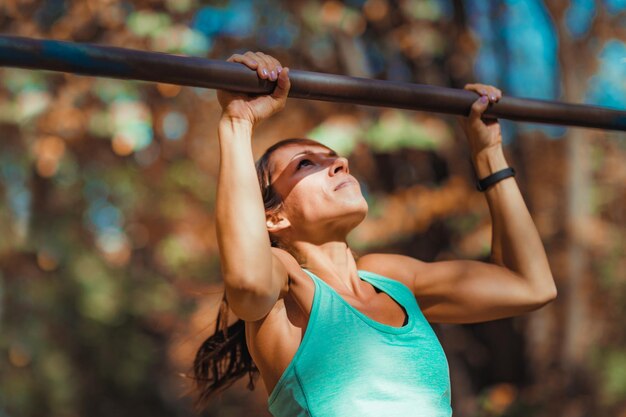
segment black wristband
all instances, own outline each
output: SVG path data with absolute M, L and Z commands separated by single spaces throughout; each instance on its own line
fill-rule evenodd
M 511 167 L 503 169 L 492 174 L 481 180 L 478 180 L 477 185 L 477 190 L 482 192 L 486 191 L 489 187 L 502 180 L 506 178 L 515 176 L 515 170 Z

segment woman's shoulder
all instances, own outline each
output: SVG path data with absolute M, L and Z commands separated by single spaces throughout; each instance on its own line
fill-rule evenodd
M 282 263 L 282 264 L 288 272 L 300 267 L 296 259 L 287 251 L 283 249 L 275 247 L 272 247 L 271 250 L 273 257 Z
M 272 247 L 271 250 L 275 261 L 279 262 L 285 270 L 288 276 L 289 280 L 289 285 L 291 285 L 294 278 L 296 278 L 304 273 L 298 261 L 292 254 L 285 250 L 280 248 Z
M 281 263 L 288 275 L 288 281 L 287 288 L 285 288 L 284 294 L 281 294 L 281 298 L 285 296 L 287 292 L 294 294 L 299 298 L 301 291 L 308 293 L 313 289 L 314 284 L 304 271 L 295 257 L 287 251 L 283 249 L 273 247 L 272 252 L 274 259 Z
M 280 267 L 284 269 L 288 277 L 285 287 L 281 292 L 278 299 L 270 312 L 263 318 L 253 324 L 257 327 L 263 326 L 268 327 L 267 323 L 271 323 L 270 327 L 274 327 L 279 323 L 278 327 L 282 329 L 286 324 L 288 328 L 292 328 L 295 323 L 296 327 L 301 320 L 302 313 L 308 314 L 310 311 L 313 293 L 314 289 L 314 285 L 300 266 L 295 258 L 288 252 L 282 249 L 272 247 L 272 255 L 275 262 L 280 262 Z
M 357 259 L 357 268 L 360 270 L 371 272 L 381 276 L 401 282 L 412 289 L 414 285 L 415 278 L 420 275 L 420 271 L 423 271 L 427 263 L 417 259 L 405 255 L 382 253 L 372 253 L 361 256 Z

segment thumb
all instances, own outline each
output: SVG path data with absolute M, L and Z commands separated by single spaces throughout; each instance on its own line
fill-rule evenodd
M 483 95 L 472 104 L 470 113 L 468 117 L 471 123 L 477 120 L 480 121 L 483 114 L 489 106 L 489 98 L 485 95 Z
M 276 86 L 272 94 L 272 97 L 279 99 L 287 96 L 291 85 L 289 77 L 289 67 L 284 67 L 280 73 L 278 77 Z

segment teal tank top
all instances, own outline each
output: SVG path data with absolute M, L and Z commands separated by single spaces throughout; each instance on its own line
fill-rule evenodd
M 305 270 L 315 283 L 315 291 L 307 329 L 297 352 L 277 383 L 268 400 L 269 410 L 274 417 L 375 417 L 448 417 L 452 415 L 448 364 L 443 350 L 435 334 L 423 315 L 411 291 L 403 283 L 366 271 L 358 271 L 359 277 L 387 294 L 402 306 L 408 315 L 408 322 L 402 327 L 389 326 L 371 319 L 351 306 L 331 287 L 309 271 Z

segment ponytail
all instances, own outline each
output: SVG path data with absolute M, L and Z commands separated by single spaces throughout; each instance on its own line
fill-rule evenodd
M 195 381 L 196 407 L 201 410 L 206 407 L 211 396 L 226 389 L 247 373 L 249 377 L 248 389 L 254 390 L 254 380 L 258 375 L 258 370 L 252 359 L 246 344 L 245 331 L 245 324 L 243 320 L 239 320 L 228 327 L 228 316 L 229 309 L 227 300 L 224 295 L 219 309 L 216 321 L 216 330 L 214 334 L 206 339 L 197 351 L 193 364 L 193 377 Z

